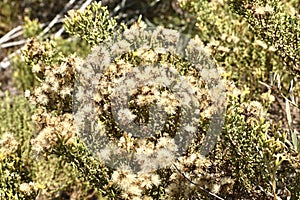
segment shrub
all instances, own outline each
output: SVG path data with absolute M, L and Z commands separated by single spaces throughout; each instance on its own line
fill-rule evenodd
M 118 24 L 115 18 L 111 18 L 107 8 L 98 3 L 93 3 L 84 11 L 70 11 L 64 22 L 67 32 L 78 38 L 70 40 L 61 38 L 57 39 L 31 38 L 22 51 L 23 62 L 16 58 L 15 67 L 15 80 L 25 92 L 26 100 L 22 97 L 5 97 L 1 107 L 1 114 L 0 167 L 1 173 L 0 186 L 5 189 L 0 191 L 1 197 L 14 199 L 51 198 L 71 197 L 80 199 L 89 197 L 115 199 L 268 199 L 296 199 L 300 198 L 298 141 L 296 133 L 284 128 L 281 123 L 270 120 L 270 110 L 276 98 L 287 93 L 289 87 L 297 77 L 297 49 L 290 46 L 298 44 L 294 40 L 299 22 L 286 11 L 287 7 L 276 1 L 266 4 L 261 1 L 250 2 L 198 1 L 183 0 L 179 1 L 183 11 L 195 16 L 197 23 L 186 51 L 186 57 L 181 57 L 173 52 L 178 34 L 176 31 L 158 27 L 149 31 L 146 24 L 140 19 L 132 25 Z M 150 107 L 160 103 L 156 108 L 167 112 L 166 122 L 156 134 L 146 138 L 139 138 L 136 132 L 122 129 L 115 119 L 114 109 L 120 107 L 119 103 L 114 104 L 114 91 L 118 86 L 122 88 L 125 79 L 124 74 L 139 70 L 139 66 L 148 66 L 145 71 L 151 71 L 145 77 L 154 76 L 164 67 L 179 73 L 193 88 L 199 108 L 199 117 L 193 122 L 198 126 L 191 142 L 186 151 L 175 159 L 171 151 L 177 148 L 173 139 L 184 120 L 180 119 L 184 114 L 183 100 L 177 100 L 165 80 L 160 81 L 168 86 L 153 85 L 133 85 L 138 88 L 131 93 L 127 109 L 118 110 L 119 121 L 131 118 L 137 123 L 151 122 Z M 221 130 L 216 146 L 204 158 L 202 146 L 211 129 L 210 123 L 216 113 L 224 107 L 225 123 Z M 136 158 L 142 169 L 152 169 L 137 173 L 126 163 L 133 154 L 142 156 Z M 200 70 L 190 60 L 207 61 L 204 52 L 210 53 L 216 64 L 209 63 Z M 291 103 L 297 106 L 299 89 L 295 82 L 294 90 L 286 102 L 287 109 Z M 275 93 L 270 76 L 280 77 L 282 89 L 279 93 Z M 281 32 L 279 42 L 270 36 L 273 27 L 278 25 Z M 121 156 L 114 161 L 121 165 L 105 165 L 117 155 Z M 220 73 L 221 77 L 208 81 L 206 76 L 213 77 L 213 72 Z M 226 102 L 218 95 L 226 89 Z M 202 47 L 203 52 L 200 56 L 194 47 Z M 29 24 L 28 30 L 35 30 L 37 24 L 33 22 L 33 27 Z M 279 22 L 282 18 L 291 20 L 286 24 Z M 107 135 L 105 143 L 95 143 Z M 106 66 L 101 74 L 96 67 Z M 292 30 L 290 35 L 284 30 L 286 26 Z M 169 52 L 156 47 L 170 47 Z M 118 91 L 123 95 L 127 93 L 126 88 Z M 221 105 L 213 104 L 216 99 L 221 100 Z M 287 116 L 291 129 L 291 115 Z M 100 153 L 95 155 L 94 150 L 101 149 Z M 91 118 L 95 125 L 86 120 Z M 266 19 L 270 24 L 265 27 Z M 173 162 L 166 163 L 171 157 Z M 138 46 L 145 43 L 149 46 Z M 96 86 L 92 91 L 91 84 Z M 223 84 L 224 88 L 216 86 Z M 91 45 L 92 51 L 87 50 Z

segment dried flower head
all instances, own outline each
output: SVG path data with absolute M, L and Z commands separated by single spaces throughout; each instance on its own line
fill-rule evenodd
M 0 153 L 5 157 L 10 155 L 17 151 L 19 144 L 16 140 L 14 136 L 10 133 L 7 133 L 3 134 L 1 139 L 0 140 Z
M 29 195 L 37 191 L 38 189 L 38 188 L 37 184 L 33 182 L 28 182 L 30 183 L 22 183 L 19 187 L 20 192 L 25 193 L 23 194 Z

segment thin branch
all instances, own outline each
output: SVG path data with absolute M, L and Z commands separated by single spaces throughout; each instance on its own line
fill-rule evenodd
M 23 35 L 23 30 L 20 31 L 15 33 L 16 34 L 11 35 L 9 40 L 14 39 L 18 37 Z M 0 42 L 0 44 L 1 44 L 1 43 Z
M 272 88 L 272 86 L 260 81 L 258 82 L 262 85 L 263 85 L 269 89 L 270 89 L 274 92 L 278 94 L 286 100 L 295 107 L 299 109 L 300 107 L 300 105 L 297 105 L 294 101 L 290 100 L 287 96 L 285 96 L 281 90 L 280 84 L 279 82 L 276 88 L 275 84 Z M 277 90 L 274 90 L 275 89 Z
M 54 34 L 54 38 L 56 38 L 60 37 L 65 30 L 63 26 Z
M 126 1 L 127 0 L 122 0 L 122 2 L 115 7 L 111 13 L 111 16 L 116 13 L 118 13 L 121 9 L 125 7 Z
M 21 50 L 21 48 L 20 48 L 14 52 L 10 54 L 6 57 L 0 62 L 0 72 L 2 69 L 6 69 L 10 64 L 10 59 L 14 56 L 18 54 L 20 54 Z
M 92 2 L 92 0 L 88 0 L 86 1 L 85 1 L 82 5 L 79 10 L 82 11 Z
M 11 36 L 17 32 L 22 30 L 22 26 L 18 26 L 14 28 L 3 36 L 3 37 L 0 38 L 0 44 L 5 42 L 11 39 L 12 39 L 13 36 Z
M 0 45 L 0 48 L 6 48 L 16 46 L 22 45 L 26 43 L 27 41 L 28 40 L 24 39 L 23 40 L 11 42 L 5 43 Z
M 43 29 L 42 35 L 46 34 L 59 20 L 60 19 L 62 18 L 64 13 L 68 10 L 75 1 L 76 0 L 70 0 L 65 6 L 61 12 L 57 14 L 54 18 L 44 30 Z

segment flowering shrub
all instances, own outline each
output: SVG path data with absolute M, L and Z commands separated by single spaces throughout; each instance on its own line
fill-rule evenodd
M 276 98 L 286 95 L 288 85 L 294 84 L 286 101 L 285 107 L 298 104 L 299 84 L 290 81 L 297 79 L 297 64 L 291 68 L 286 64 L 297 60 L 297 50 L 283 48 L 291 44 L 285 41 L 285 36 L 278 42 L 269 40 L 268 32 L 262 33 L 264 17 L 274 16 L 270 22 L 275 23 L 283 5 L 275 3 L 257 6 L 251 3 L 215 1 L 194 1 L 185 0 L 177 2 L 182 11 L 196 16 L 196 27 L 189 38 L 174 30 L 161 27 L 149 28 L 141 19 L 131 25 L 118 24 L 115 18 L 111 18 L 107 8 L 98 3 L 93 3 L 85 10 L 71 11 L 64 21 L 67 32 L 79 38 L 74 48 L 66 49 L 71 44 L 64 40 L 36 38 L 29 39 L 22 51 L 23 61 L 15 61 L 16 83 L 20 83 L 26 99 L 6 96 L 1 104 L 0 151 L 0 198 L 11 199 L 41 199 L 68 198 L 81 199 L 89 197 L 115 199 L 296 199 L 300 198 L 298 140 L 296 132 L 292 132 L 291 114 L 287 115 L 290 129 L 285 128 L 282 123 L 270 120 L 272 107 Z M 282 86 L 282 90 L 275 94 L 269 79 L 270 74 L 277 74 L 278 87 Z M 22 80 L 23 71 L 34 81 L 27 83 Z M 295 28 L 300 21 L 296 21 L 291 27 Z M 251 32 L 248 22 L 255 31 Z M 92 46 L 90 53 L 87 43 Z M 284 71 L 291 72 L 285 77 Z

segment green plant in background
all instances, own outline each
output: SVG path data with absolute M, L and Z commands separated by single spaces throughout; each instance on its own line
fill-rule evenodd
M 35 80 L 32 72 L 24 62 L 22 59 L 23 58 L 19 55 L 16 55 L 12 60 L 12 65 L 13 73 L 12 73 L 14 85 L 21 91 L 25 91 L 27 89 L 32 89 L 35 84 L 36 81 Z
M 281 129 L 278 125 L 268 122 L 268 116 L 265 110 L 260 103 L 255 101 L 240 104 L 236 102 L 228 111 L 227 116 L 227 122 L 225 127 L 226 133 L 221 136 L 221 149 L 226 153 L 219 152 L 222 156 L 218 162 L 226 166 L 226 169 L 229 169 L 227 173 L 231 173 L 235 180 L 232 193 L 233 197 L 237 195 L 258 199 L 264 196 L 276 197 L 284 194 L 285 188 L 290 188 L 291 179 L 295 182 L 299 181 L 291 177 L 298 167 L 298 156 L 292 154 L 290 147 L 286 145 L 287 141 L 287 132 Z M 283 176 L 280 174 L 282 169 L 290 170 L 289 175 Z M 296 193 L 292 196 L 298 198 Z
M 30 18 L 26 16 L 24 20 L 25 24 L 24 27 L 23 36 L 26 38 L 34 37 L 39 35 L 42 31 L 42 27 L 39 23 L 37 19 L 33 20 L 30 20 Z
M 1 134 L 0 147 L 0 170 L 1 174 L 0 183 L 1 188 L 0 193 L 0 199 L 21 199 L 27 196 L 33 198 L 36 196 L 38 188 L 32 181 L 31 175 L 27 168 L 26 164 L 22 158 L 22 152 L 20 147 L 20 143 L 18 143 L 12 134 L 8 133 L 4 134 Z M 26 187 L 23 183 L 28 184 Z
M 0 117 L 1 120 L 0 133 L 3 134 L 7 132 L 12 134 L 16 137 L 18 142 L 25 145 L 26 141 L 28 141 L 32 136 L 34 129 L 34 128 L 33 124 L 31 120 L 31 116 L 33 113 L 33 108 L 24 97 L 11 97 L 8 92 L 4 92 L 4 97 L 1 98 L 1 103 L 0 110 L 1 114 Z M 26 148 L 28 147 L 23 147 Z
M 69 17 L 66 18 L 64 22 L 67 32 L 85 40 L 92 45 L 98 44 L 112 35 L 116 30 L 117 23 L 115 19 L 110 17 L 107 8 L 101 5 L 101 3 L 94 3 L 87 7 L 86 11 L 81 11 L 79 10 L 75 11 L 73 10 L 69 12 Z
M 13 27 L 15 23 L 18 19 L 18 15 L 19 13 L 15 11 L 18 11 L 20 7 L 20 3 L 16 1 L 12 4 L 10 1 L 4 0 L 5 1 L 1 1 L 0 6 L 0 36 L 4 35 L 6 33 L 13 28 Z
M 259 0 L 257 1 L 237 1 L 231 2 L 231 4 L 237 13 L 244 17 L 250 25 L 255 34 L 261 39 L 265 41 L 268 45 L 272 45 L 278 50 L 279 56 L 284 64 L 288 66 L 289 71 L 292 71 L 296 74 L 300 75 L 299 61 L 300 57 L 300 48 L 299 33 L 300 27 L 299 16 L 297 12 L 292 13 L 284 12 L 288 9 L 283 3 L 277 0 L 263 1 Z
M 259 81 L 268 83 L 272 72 L 278 70 L 282 71 L 285 70 L 278 60 L 276 49 L 272 46 L 267 44 L 250 31 L 246 20 L 232 12 L 230 5 L 224 1 L 181 1 L 181 4 L 184 9 L 197 17 L 196 27 L 193 32 L 198 35 L 204 43 L 211 47 L 211 54 L 220 66 L 224 67 L 228 73 L 228 78 L 235 81 L 238 87 L 246 89 L 245 87 L 249 88 L 252 97 L 251 98 L 255 100 L 265 90 L 259 82 Z
M 0 117 L 1 121 L 0 132 L 0 188 L 0 199 L 17 199 L 24 198 L 27 196 L 33 198 L 37 195 L 38 186 L 32 182 L 32 172 L 30 170 L 30 166 L 32 161 L 29 155 L 30 149 L 30 140 L 33 136 L 34 131 L 33 124 L 31 121 L 31 116 L 33 112 L 32 107 L 28 103 L 25 98 L 19 97 L 10 97 L 7 92 L 2 99 L 0 105 Z M 23 193 L 20 191 L 25 183 L 31 184 L 28 190 Z

